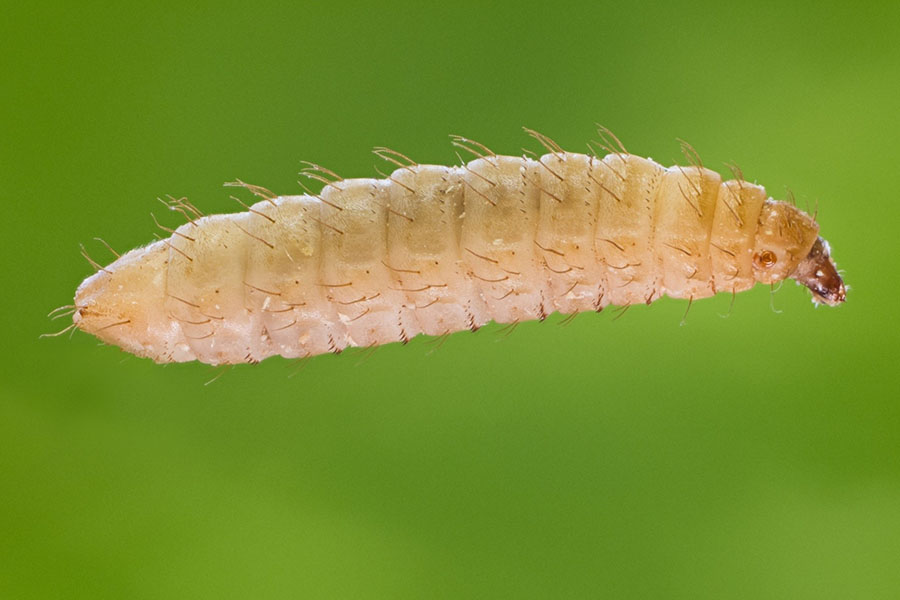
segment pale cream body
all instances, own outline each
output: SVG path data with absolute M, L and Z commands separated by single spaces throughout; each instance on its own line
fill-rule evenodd
M 169 238 L 132 251 L 84 282 L 76 295 L 76 322 L 81 328 L 131 352 L 163 362 L 197 360 L 213 364 L 259 361 L 271 355 L 299 357 L 406 340 L 420 333 L 436 335 L 477 328 L 491 320 L 505 324 L 541 318 L 552 312 L 571 313 L 653 301 L 662 296 L 696 299 L 784 279 L 811 248 L 818 230 L 813 220 L 795 207 L 768 199 L 763 188 L 740 180 L 723 181 L 716 172 L 696 167 L 662 167 L 651 160 L 627 154 L 611 154 L 601 159 L 576 153 L 552 153 L 537 159 L 491 155 L 458 167 L 419 165 L 397 169 L 386 179 L 346 179 L 326 186 L 319 196 L 285 196 L 258 202 L 248 212 L 199 218 L 182 226 Z M 778 261 L 767 266 L 754 259 L 762 249 L 771 251 Z

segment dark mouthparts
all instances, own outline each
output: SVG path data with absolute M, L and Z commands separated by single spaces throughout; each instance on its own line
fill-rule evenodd
M 814 302 L 834 306 L 846 301 L 846 291 L 843 281 L 830 257 L 830 249 L 828 243 L 819 236 L 806 258 L 800 262 L 791 277 L 808 288 L 812 293 Z

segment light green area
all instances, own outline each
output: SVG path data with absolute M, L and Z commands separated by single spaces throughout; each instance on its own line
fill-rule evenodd
M 0 185 L 4 331 L 0 381 L 0 598 L 791 598 L 896 598 L 900 593 L 900 428 L 898 304 L 900 4 L 759 3 L 736 9 L 726 3 L 490 3 L 453 2 L 430 8 L 376 4 L 283 7 L 175 2 L 132 6 L 22 3 L 3 7 L 0 23 Z M 852 289 L 845 307 L 814 309 L 805 290 L 789 284 L 773 295 L 764 287 L 739 296 L 728 319 L 730 296 L 695 303 L 681 327 L 686 302 L 668 300 L 633 308 L 615 322 L 610 313 L 524 324 L 505 337 L 496 326 L 452 337 L 438 347 L 425 340 L 296 364 L 277 359 L 223 373 L 201 365 L 158 366 L 101 346 L 87 335 L 38 340 L 38 334 L 65 326 L 44 316 L 68 301 L 89 268 L 77 251 L 82 241 L 95 257 L 109 257 L 94 235 L 123 250 L 152 240 L 151 210 L 169 225 L 179 223 L 154 198 L 184 194 L 209 213 L 238 210 L 220 183 L 236 178 L 294 194 L 301 160 L 314 160 L 348 177 L 373 175 L 372 146 L 389 145 L 422 162 L 456 162 L 447 134 L 466 134 L 506 154 L 539 148 L 520 131 L 523 124 L 546 133 L 568 148 L 583 150 L 597 120 L 613 129 L 632 151 L 668 163 L 681 159 L 676 138 L 688 139 L 713 169 L 733 160 L 778 198 L 789 184 L 802 205 L 818 203 L 820 224 Z

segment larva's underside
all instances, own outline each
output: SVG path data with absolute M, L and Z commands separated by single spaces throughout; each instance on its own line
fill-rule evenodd
M 128 351 L 161 362 L 197 360 L 212 364 L 255 362 L 270 356 L 300 357 L 407 340 L 420 333 L 435 335 L 476 328 L 492 320 L 503 324 L 543 318 L 552 312 L 573 313 L 654 301 L 664 295 L 693 300 L 793 278 L 811 289 L 815 301 L 834 305 L 844 301 L 844 288 L 814 219 L 792 205 L 770 199 L 763 188 L 738 178 L 727 181 L 700 165 L 667 168 L 621 149 L 601 157 L 565 152 L 541 136 L 551 152 L 538 158 L 495 155 L 482 145 L 457 137 L 456 141 L 478 156 L 463 167 L 408 164 L 384 149 L 381 154 L 399 166 L 385 179 L 341 179 L 316 166 L 308 173 L 327 182 L 319 195 L 275 196 L 248 185 L 264 198 L 242 213 L 200 217 L 189 203 L 175 204 L 189 219 L 169 237 L 129 252 L 84 281 L 76 293 L 73 320 L 79 328 Z

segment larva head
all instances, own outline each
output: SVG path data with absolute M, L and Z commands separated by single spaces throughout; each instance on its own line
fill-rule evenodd
M 846 297 L 846 289 L 833 261 L 830 256 L 830 248 L 827 242 L 818 236 L 808 255 L 798 266 L 792 275 L 796 281 L 810 289 L 815 303 L 823 303 L 834 306 L 844 302 Z
M 171 319 L 166 318 L 161 309 L 165 295 L 165 266 L 168 256 L 168 249 L 164 243 L 157 242 L 146 247 L 132 250 L 85 280 L 76 291 L 74 321 L 78 328 L 97 337 L 107 343 L 115 345 L 140 356 L 161 357 L 171 345 L 172 328 Z
M 827 243 L 818 236 L 818 225 L 812 217 L 790 204 L 770 200 L 764 204 L 760 216 L 752 258 L 752 266 L 755 279 L 763 283 L 775 283 L 791 277 L 810 289 L 815 302 L 836 305 L 845 300 L 845 288 L 832 260 Z

